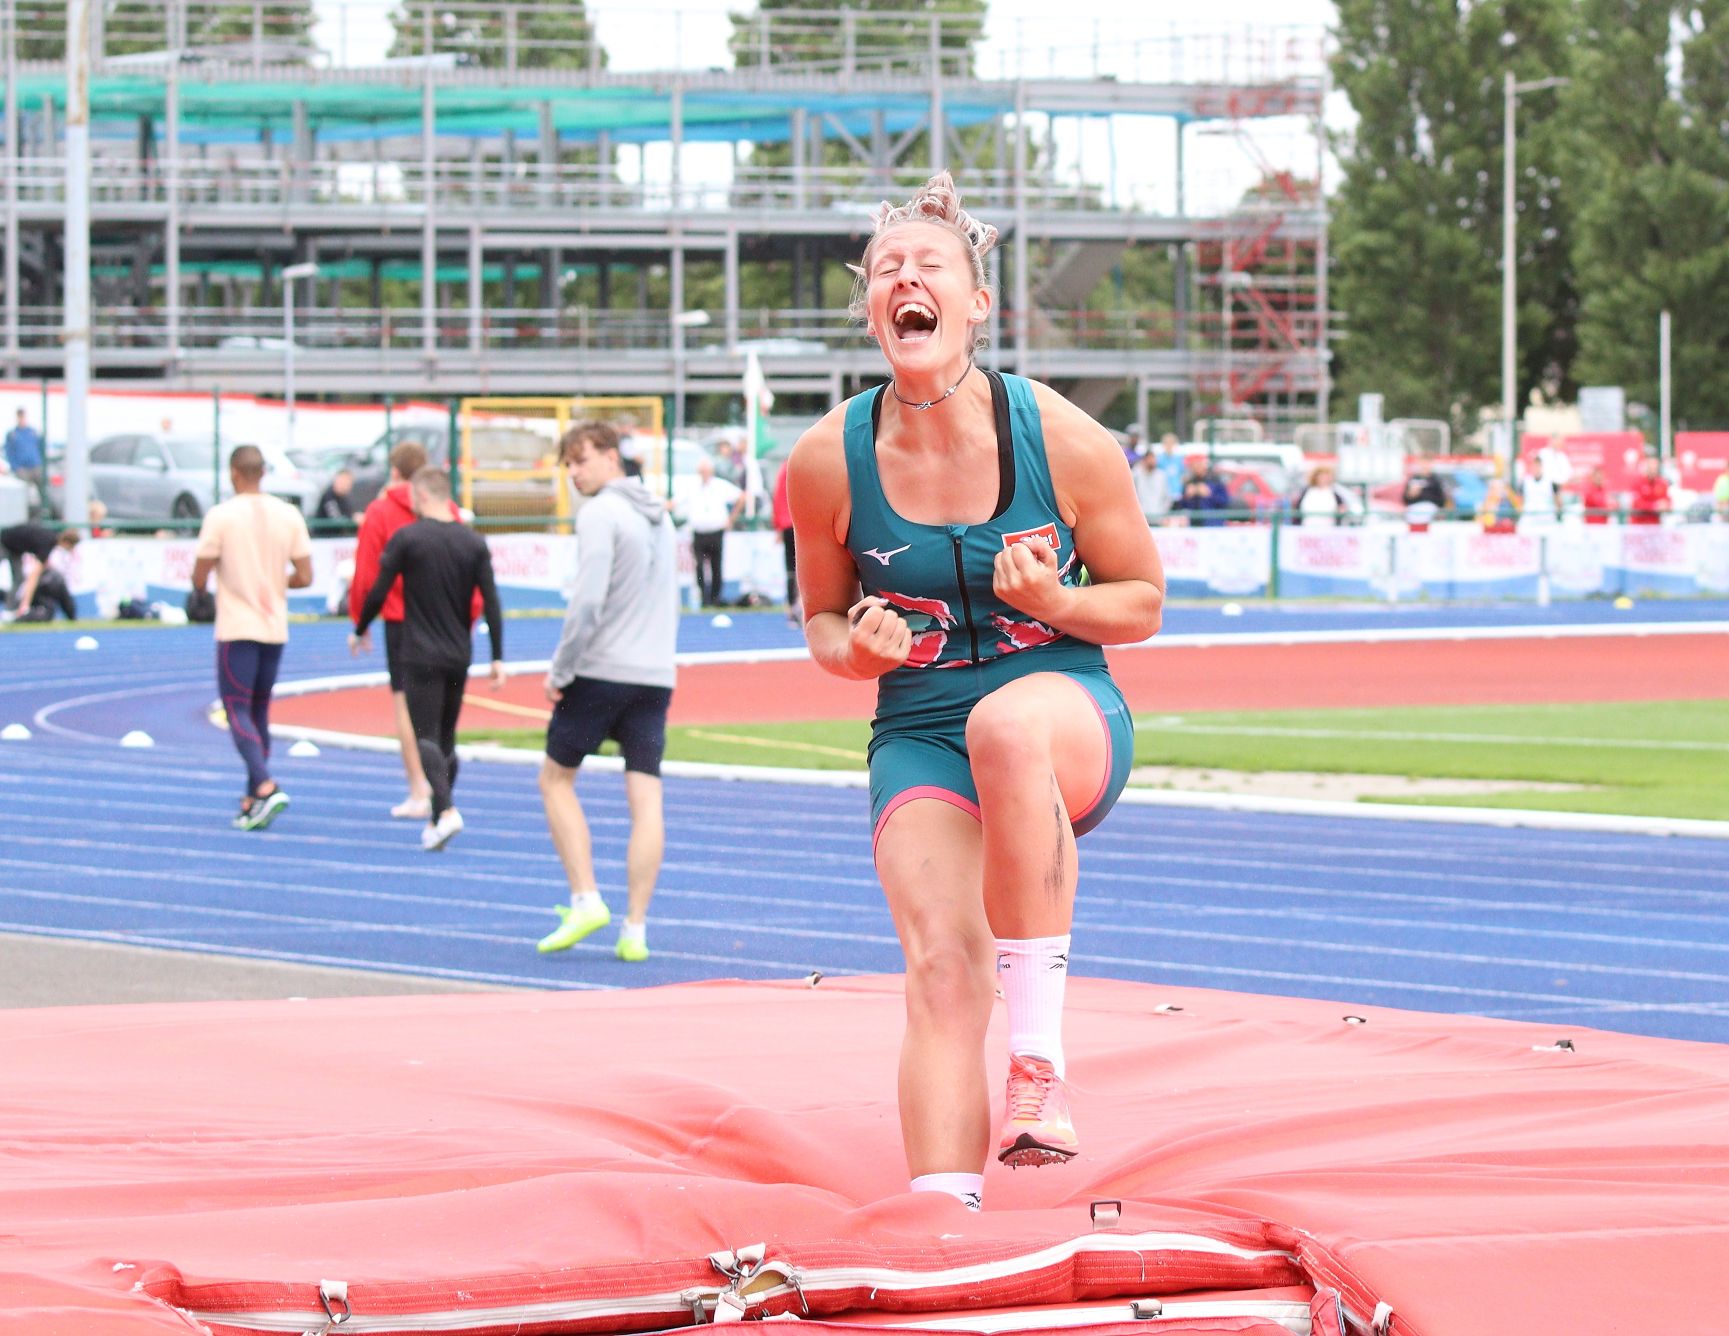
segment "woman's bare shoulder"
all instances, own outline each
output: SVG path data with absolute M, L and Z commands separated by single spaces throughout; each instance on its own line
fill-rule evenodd
M 1049 386 L 1029 379 L 1039 413 L 1048 453 L 1081 463 L 1124 463 L 1123 452 L 1115 437 L 1092 417 Z
M 806 430 L 795 444 L 788 460 L 790 490 L 795 511 L 799 508 L 799 496 L 832 504 L 843 502 L 847 492 L 847 480 L 844 445 L 846 405 L 844 401 Z
M 802 454 L 808 460 L 821 458 L 839 453 L 843 446 L 847 401 L 843 401 L 805 431 L 794 445 L 792 459 L 797 462 Z

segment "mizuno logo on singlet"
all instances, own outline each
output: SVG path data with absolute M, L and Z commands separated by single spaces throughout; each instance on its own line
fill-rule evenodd
M 880 562 L 885 568 L 889 566 L 892 557 L 910 549 L 911 544 L 906 545 L 886 552 L 876 549 L 866 550 L 862 555 L 874 558 Z

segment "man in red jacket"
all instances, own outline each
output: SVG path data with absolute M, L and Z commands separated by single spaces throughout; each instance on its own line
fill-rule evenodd
M 356 622 L 377 577 L 381 555 L 394 532 L 415 520 L 409 479 L 428 462 L 424 448 L 416 442 L 408 441 L 397 444 L 390 453 L 391 482 L 366 509 L 359 528 L 354 573 L 349 592 L 349 614 Z M 418 741 L 408 712 L 400 653 L 404 608 L 400 578 L 385 599 L 380 617 L 384 624 L 386 661 L 395 714 L 396 730 L 409 791 L 405 800 L 391 808 L 392 818 L 427 821 L 431 806 L 431 787 L 423 771 Z M 452 501 L 452 517 L 461 513 Z
M 1660 461 L 1654 457 L 1646 457 L 1642 463 L 1642 473 L 1632 492 L 1630 505 L 1629 524 L 1652 525 L 1661 523 L 1662 514 L 1670 508 L 1669 486 L 1661 474 Z

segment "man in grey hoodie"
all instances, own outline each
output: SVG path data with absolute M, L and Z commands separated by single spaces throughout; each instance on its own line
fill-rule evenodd
M 675 531 L 663 504 L 624 470 L 617 431 L 603 423 L 583 423 L 569 430 L 560 443 L 560 461 L 576 490 L 585 498 L 576 516 L 578 576 L 544 688 L 553 707 L 539 783 L 550 832 L 570 884 L 571 904 L 558 907 L 561 924 L 537 943 L 542 953 L 568 949 L 611 921 L 597 888 L 588 823 L 573 788 L 577 767 L 609 737 L 622 750 L 631 829 L 627 851 L 627 909 L 614 954 L 627 962 L 647 959 L 646 914 L 663 856 L 664 830 L 660 768 L 675 667 L 678 598 Z

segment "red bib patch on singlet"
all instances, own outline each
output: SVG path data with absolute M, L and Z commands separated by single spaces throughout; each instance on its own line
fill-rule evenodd
M 1002 542 L 1005 550 L 1010 549 L 1015 544 L 1031 538 L 1042 538 L 1048 543 L 1053 552 L 1061 550 L 1061 542 L 1056 524 L 1053 522 L 1034 528 L 1002 535 Z

